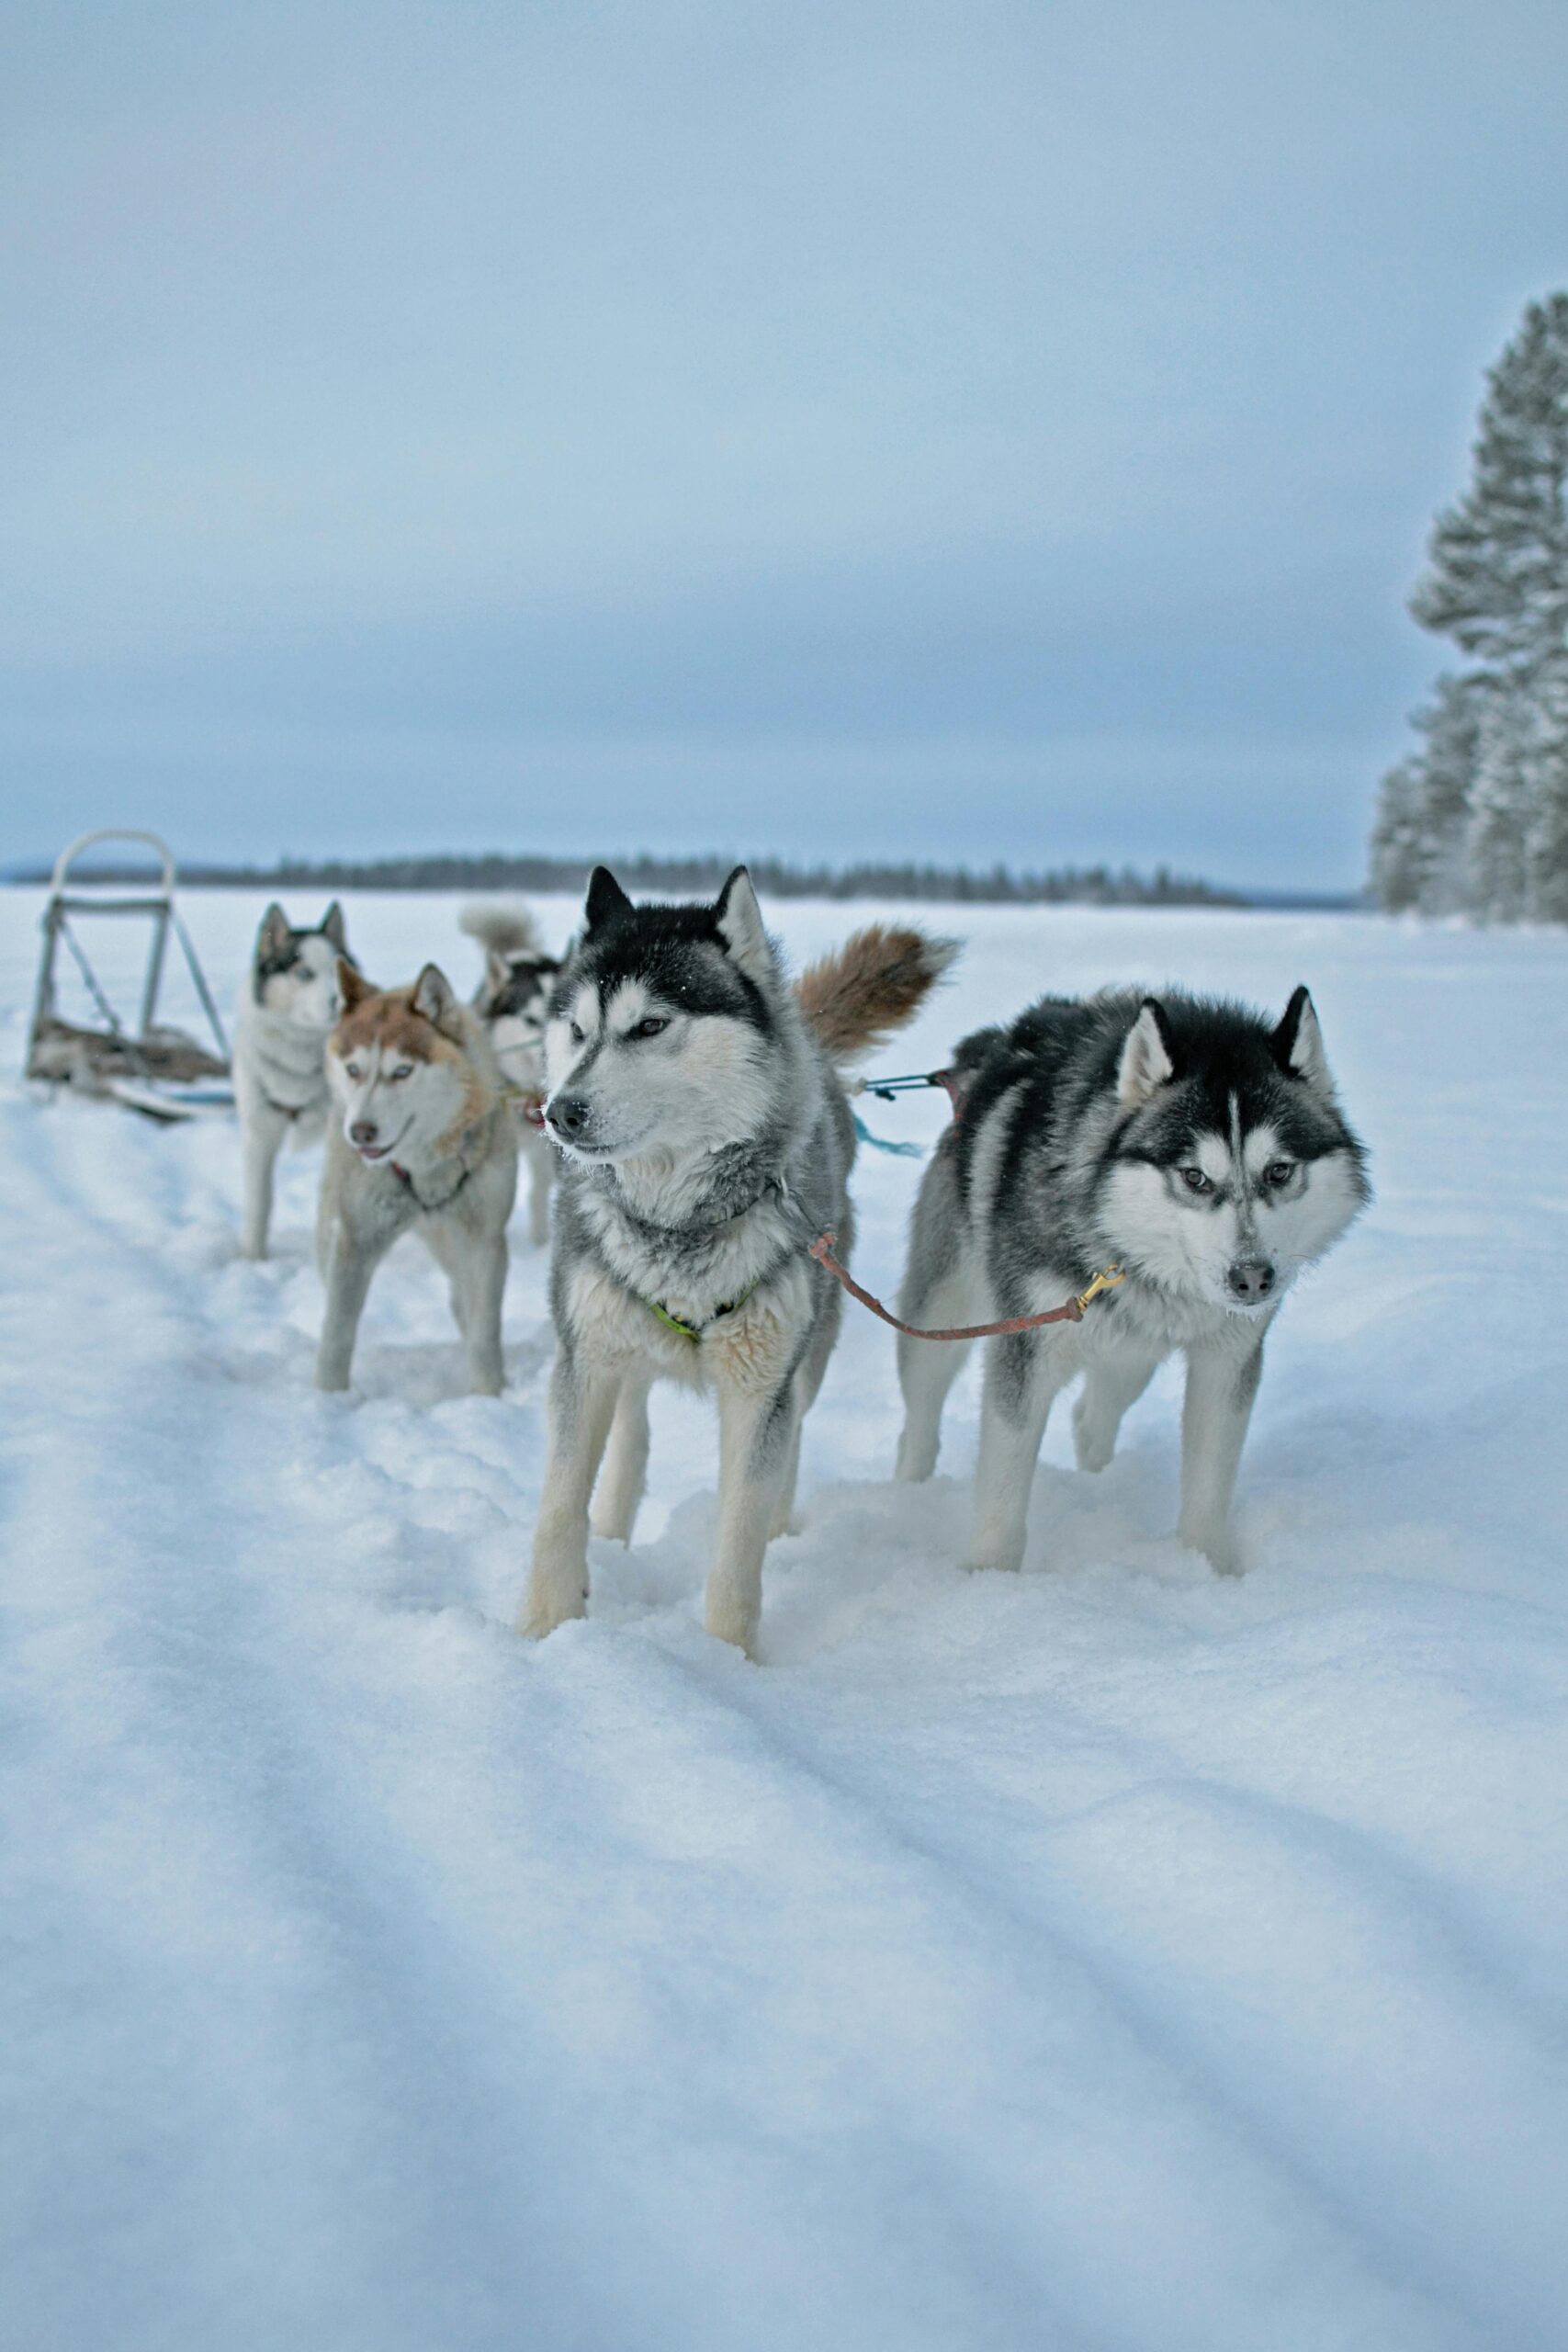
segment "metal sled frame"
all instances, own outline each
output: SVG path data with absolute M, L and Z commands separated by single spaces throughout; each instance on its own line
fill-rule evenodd
M 56 860 L 42 921 L 44 937 L 27 1056 L 27 1076 L 115 1100 L 156 1120 L 171 1122 L 232 1106 L 228 1045 L 223 1026 L 191 939 L 175 907 L 175 861 L 164 842 L 149 831 L 110 828 L 85 832 L 68 844 Z M 97 978 L 69 919 L 73 914 L 128 916 L 150 921 L 152 927 L 137 1031 L 129 1033 Z M 171 931 L 178 943 L 217 1047 L 215 1054 L 177 1030 L 158 1024 L 157 1011 Z M 97 883 L 72 874 L 85 851 L 104 842 L 135 843 L 154 853 L 161 872 L 144 884 Z M 100 1030 L 64 1022 L 55 1010 L 55 970 L 61 942 L 64 942 L 105 1024 Z

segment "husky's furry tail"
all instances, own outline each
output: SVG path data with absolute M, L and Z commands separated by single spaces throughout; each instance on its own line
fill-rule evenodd
M 502 957 L 537 953 L 543 944 L 535 921 L 528 910 L 517 904 L 496 902 L 477 902 L 463 909 L 458 919 L 459 928 L 486 949 Z
M 912 1019 L 927 995 L 957 956 L 960 943 L 907 927 L 873 924 L 852 934 L 840 949 L 811 965 L 802 976 L 796 991 L 804 1016 L 829 1057 L 837 1063 L 851 1063 L 885 1041 Z

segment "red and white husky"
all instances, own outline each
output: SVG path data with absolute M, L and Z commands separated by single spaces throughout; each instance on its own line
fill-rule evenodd
M 326 1073 L 336 1115 L 329 1129 L 318 1227 L 318 1257 L 328 1295 L 316 1378 L 324 1390 L 348 1386 L 358 1322 L 375 1269 L 393 1240 L 415 1227 L 450 1277 L 453 1310 L 468 1351 L 471 1391 L 496 1396 L 502 1386 L 502 1306 L 508 1264 L 506 1228 L 516 1193 L 517 1127 L 484 1023 L 459 1001 L 439 968 L 427 964 L 412 987 L 379 991 L 345 962 L 337 974 L 344 1010 L 327 1045 Z

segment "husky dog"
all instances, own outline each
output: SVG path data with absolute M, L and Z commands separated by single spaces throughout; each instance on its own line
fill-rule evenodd
M 720 1423 L 719 1524 L 705 1611 L 708 1631 L 750 1653 L 758 1632 L 763 1547 L 789 1521 L 803 1415 L 816 1396 L 839 1328 L 840 1291 L 805 1250 L 825 1227 L 851 1243 L 847 1180 L 856 1139 L 838 1069 L 908 1022 L 956 950 L 910 930 L 863 932 L 790 987 L 744 867 L 735 869 L 713 905 L 634 905 L 603 867 L 589 882 L 584 931 L 552 998 L 547 1035 L 547 1126 L 564 1152 L 552 1261 L 552 1305 L 558 1335 L 543 1495 L 520 1631 L 537 1637 L 585 1611 L 590 1498 L 607 1442 L 609 1453 L 592 1524 L 596 1534 L 629 1541 L 647 1468 L 649 1385 L 659 1377 L 682 1380 L 716 1392 Z
M 326 1122 L 329 1102 L 324 1059 L 325 1042 L 340 1011 L 339 959 L 351 964 L 341 908 L 334 899 L 318 927 L 295 929 L 276 902 L 268 907 L 258 930 L 249 982 L 243 993 L 236 1022 L 232 1072 L 240 1129 L 243 1188 L 243 1251 L 251 1260 L 265 1258 L 273 1202 L 275 1161 L 286 1138 L 299 1145 L 320 1138 Z
M 489 1030 L 491 1046 L 513 1096 L 519 1122 L 522 1153 L 529 1171 L 529 1240 L 541 1247 L 548 1238 L 548 1199 L 556 1170 L 556 1153 L 546 1137 L 543 1114 L 545 1017 L 550 993 L 562 967 L 562 961 L 545 953 L 531 914 L 520 907 L 479 905 L 464 910 L 459 927 L 486 949 L 486 972 L 470 1003 Z
M 359 1318 L 376 1266 L 394 1240 L 414 1226 L 450 1278 L 453 1311 L 467 1348 L 472 1393 L 497 1396 L 502 1387 L 502 1306 L 508 1262 L 506 1227 L 517 1189 L 517 1132 L 483 1023 L 455 994 L 438 967 L 427 964 L 413 987 L 378 992 L 344 961 L 338 973 L 344 1011 L 327 1045 L 327 1078 L 338 1115 L 329 1132 L 318 1223 L 318 1258 L 328 1295 L 316 1376 L 321 1389 L 347 1387 Z
M 1114 1261 L 1126 1277 L 1072 1322 L 987 1341 L 976 1514 L 967 1566 L 1019 1568 L 1033 1470 L 1052 1397 L 1081 1371 L 1086 1382 L 1073 1416 L 1078 1465 L 1095 1471 L 1109 1464 L 1121 1420 L 1168 1352 L 1187 1353 L 1179 1537 L 1224 1572 L 1235 1569 L 1229 1509 L 1269 1326 L 1291 1283 L 1339 1238 L 1370 1198 L 1363 1149 L 1339 1109 L 1310 996 L 1298 987 L 1278 1024 L 1234 1004 L 1172 992 L 1159 999 L 1109 992 L 1082 1002 L 1046 997 L 1008 1028 L 979 1031 L 956 1049 L 957 1115 L 927 1170 L 917 1204 L 900 1314 L 915 1325 L 963 1325 L 1054 1307 Z M 897 1356 L 907 1415 L 897 1465 L 901 1479 L 926 1479 L 936 1466 L 942 1401 L 967 1348 L 900 1338 Z

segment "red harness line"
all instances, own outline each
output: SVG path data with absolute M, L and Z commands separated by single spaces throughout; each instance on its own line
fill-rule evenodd
M 915 1339 L 934 1341 L 964 1341 L 994 1336 L 1007 1336 L 1064 1321 L 1079 1322 L 1091 1300 L 1125 1279 L 1122 1269 L 1114 1265 L 1097 1272 L 1084 1291 L 1052 1310 L 976 1326 L 922 1330 L 897 1317 L 874 1295 L 861 1286 L 833 1255 L 836 1236 L 826 1230 L 808 1245 L 808 1255 L 852 1297 L 895 1330 Z M 954 1072 L 946 1069 L 932 1073 L 926 1082 L 942 1086 L 949 1095 L 954 1125 L 962 1115 L 964 1099 Z M 534 1124 L 544 1126 L 541 1098 L 523 1099 L 524 1114 Z
M 1054 1309 L 976 1326 L 921 1329 L 891 1314 L 876 1297 L 860 1286 L 832 1253 L 836 1237 L 826 1230 L 808 1245 L 808 1254 L 854 1298 L 892 1329 L 913 1339 L 942 1342 L 964 1341 L 994 1336 L 1008 1336 L 1063 1321 L 1079 1322 L 1092 1299 L 1125 1280 L 1122 1269 L 1114 1265 L 1095 1273 L 1086 1289 Z M 925 1075 L 924 1084 L 941 1086 L 949 1096 L 953 1126 L 960 1124 L 967 1098 L 955 1069 L 947 1068 Z M 901 1089 L 922 1081 L 912 1079 L 894 1081 Z
M 976 1326 L 922 1329 L 897 1318 L 875 1297 L 860 1285 L 832 1254 L 835 1236 L 826 1231 L 808 1246 L 808 1254 L 858 1302 L 896 1330 L 914 1339 L 935 1341 L 964 1341 L 987 1337 L 1010 1335 L 1063 1321 L 1079 1322 L 1090 1300 L 1125 1279 L 1122 1269 L 1113 1266 L 1096 1273 L 1086 1290 L 1050 1310 Z

